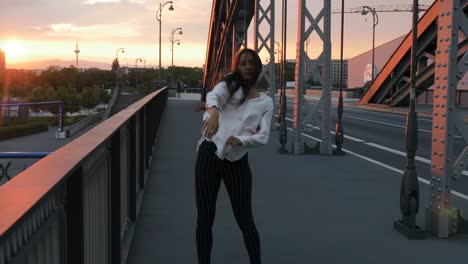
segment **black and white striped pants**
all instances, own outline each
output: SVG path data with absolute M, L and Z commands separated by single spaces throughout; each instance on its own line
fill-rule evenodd
M 209 264 L 211 259 L 212 239 L 212 227 L 214 222 L 217 196 L 220 186 L 221 180 L 223 180 L 229 195 L 234 214 L 237 222 L 243 234 L 245 245 L 246 246 L 251 264 L 261 264 L 260 249 L 260 239 L 254 221 L 252 213 L 251 197 L 252 187 L 252 176 L 248 161 L 247 154 L 239 160 L 234 162 L 219 159 L 215 154 L 216 146 L 213 142 L 204 141 L 199 147 L 195 171 L 196 197 L 197 211 L 198 209 L 196 236 L 198 260 L 199 264 Z

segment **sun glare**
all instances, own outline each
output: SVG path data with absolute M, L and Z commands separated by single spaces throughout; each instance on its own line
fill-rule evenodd
M 17 41 L 13 41 L 11 40 L 3 43 L 3 45 L 0 44 L 0 48 L 5 51 L 7 58 L 11 59 L 12 60 L 16 60 L 20 59 L 25 55 L 26 51 L 24 44 L 21 43 Z

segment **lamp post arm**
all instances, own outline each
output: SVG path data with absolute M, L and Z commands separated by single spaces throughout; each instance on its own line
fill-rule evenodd
M 374 26 L 374 27 L 378 25 L 379 21 L 379 18 L 376 11 L 375 10 L 374 8 L 373 11 L 373 15 L 375 16 L 374 21 L 375 19 Z
M 372 8 L 368 6 L 362 6 L 363 10 L 362 11 L 363 14 L 366 14 L 363 12 L 371 12 L 373 16 L 373 25 L 374 27 L 378 25 L 379 21 L 379 19 L 376 11 L 375 8 Z
M 172 1 L 168 1 L 162 4 L 160 2 L 160 7 L 158 9 L 156 13 L 156 19 L 159 21 L 161 21 L 161 17 L 162 13 L 161 15 L 163 9 L 167 4 L 171 4 L 172 6 L 173 2 Z
M 178 41 L 173 39 L 174 38 L 174 34 L 179 30 L 181 33 L 182 29 L 180 26 L 179 28 L 173 29 L 171 34 L 170 37 L 170 41 Z
M 118 59 L 119 50 L 120 52 L 122 50 L 123 52 L 124 48 L 118 48 L 116 51 L 116 56 L 114 56 Z

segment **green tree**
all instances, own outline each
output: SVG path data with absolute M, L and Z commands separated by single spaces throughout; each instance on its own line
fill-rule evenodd
M 55 91 L 53 87 L 49 85 L 43 85 L 45 86 L 40 85 L 36 85 L 27 95 L 27 100 L 31 102 L 42 102 L 47 101 L 52 97 L 56 98 L 55 97 Z
M 97 87 L 84 87 L 82 91 L 79 96 L 80 102 L 80 106 L 87 109 L 91 109 L 93 108 L 99 103 L 98 92 L 96 88 Z
M 77 94 L 76 88 L 71 86 L 61 86 L 56 90 L 55 99 L 55 100 L 62 101 L 63 101 L 65 106 L 65 110 L 67 113 L 71 113 L 79 111 L 79 105 L 80 107 L 79 100 Z
M 44 102 L 57 100 L 56 90 L 51 86 L 49 85 L 45 85 L 43 86 L 34 86 L 31 91 L 30 90 L 26 96 L 26 97 L 29 102 Z M 52 109 L 50 105 L 40 105 L 36 106 L 31 106 L 31 109 L 35 111 L 39 111 L 40 110 L 45 111 L 49 111 Z M 56 106 L 52 106 L 55 107 L 56 109 Z
M 115 58 L 112 63 L 111 71 L 116 72 L 119 67 L 120 67 L 119 63 L 118 58 Z

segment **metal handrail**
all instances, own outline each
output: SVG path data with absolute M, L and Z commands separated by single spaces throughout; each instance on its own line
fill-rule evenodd
M 106 113 L 106 111 L 102 111 L 98 113 L 87 117 L 72 125 L 68 128 L 69 134 L 71 136 L 72 136 L 81 131 L 85 128 L 99 121 L 102 121 Z
M 118 95 L 120 91 L 119 87 L 117 84 L 116 87 L 113 92 L 112 96 L 107 105 L 107 107 L 104 114 L 103 119 L 104 120 L 108 119 L 110 115 L 111 110 L 115 103 Z
M 0 210 L 2 214 L 0 221 L 0 263 L 29 263 L 31 259 L 38 263 L 125 263 L 138 212 L 151 162 L 159 125 L 168 97 L 167 89 L 160 89 L 142 99 L 88 131 L 84 134 L 38 161 L 33 165 L 16 176 L 0 188 Z

